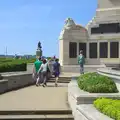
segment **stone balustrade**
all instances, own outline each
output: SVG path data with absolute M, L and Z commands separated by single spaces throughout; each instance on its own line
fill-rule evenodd
M 26 86 L 32 85 L 36 82 L 32 79 L 32 74 L 31 73 L 23 72 L 18 72 L 16 73 L 5 73 L 7 74 L 4 73 L 2 74 L 3 78 L 3 80 L 0 80 L 0 93 L 2 93 L 13 90 L 25 87 Z
M 120 71 L 114 70 L 113 70 L 110 68 L 100 68 L 98 69 L 97 70 L 97 71 L 99 74 L 107 76 L 113 79 L 116 84 L 117 87 L 120 92 Z

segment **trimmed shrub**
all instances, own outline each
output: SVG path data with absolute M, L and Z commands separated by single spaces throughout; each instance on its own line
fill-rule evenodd
M 104 98 L 100 98 L 94 101 L 94 105 L 96 108 L 98 110 L 104 114 L 110 117 L 111 118 L 115 119 L 116 120 L 120 120 L 120 100 L 115 100 Z
M 19 61 L 29 63 L 33 63 L 37 60 L 34 58 L 32 59 L 20 59 L 15 61 Z
M 27 64 L 25 63 L 7 63 L 5 64 L 0 64 L 0 72 L 7 72 L 20 71 L 26 71 L 27 69 Z
M 101 75 L 98 74 L 94 72 L 92 73 L 87 73 L 82 75 L 77 78 L 79 88 L 85 91 L 92 93 L 117 93 L 118 91 L 116 85 L 112 79 L 108 77 Z
M 20 59 L 6 58 L 0 58 L 0 64 L 11 63 L 11 62 L 14 63 L 24 63 L 22 62 L 27 63 L 34 63 L 36 60 L 36 58 L 26 59 Z

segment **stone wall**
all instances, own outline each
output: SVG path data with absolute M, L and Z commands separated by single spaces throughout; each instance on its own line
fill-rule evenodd
M 36 82 L 32 79 L 32 74 L 30 73 L 22 72 L 20 73 L 13 73 L 3 74 L 2 77 L 3 75 L 3 80 L 0 80 L 0 93 L 2 93 L 13 90 L 25 87 L 26 86 L 32 85 Z
M 119 7 L 120 5 L 120 4 L 119 0 L 98 0 L 98 9 L 109 8 Z
M 100 68 L 98 69 L 97 70 L 97 71 L 99 74 L 107 76 L 113 79 L 116 84 L 119 91 L 120 91 L 120 71 L 119 70 L 117 71 L 118 70 L 113 70 L 110 68 Z
M 74 117 L 74 120 L 114 120 L 101 113 L 93 106 L 93 101 L 100 97 L 103 97 L 116 99 L 120 99 L 120 93 L 108 93 L 110 94 L 104 93 L 89 93 L 82 90 L 78 87 L 77 82 L 74 78 L 68 85 L 68 101 L 71 108 L 72 109 L 72 113 Z

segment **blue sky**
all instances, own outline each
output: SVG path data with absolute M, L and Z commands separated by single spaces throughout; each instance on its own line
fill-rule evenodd
M 71 17 L 77 24 L 81 24 L 84 26 L 90 21 L 95 14 L 95 12 L 97 5 L 97 0 L 0 0 L 0 54 L 5 54 L 5 49 L 7 45 L 7 53 L 10 54 L 35 54 L 37 46 L 38 41 L 41 41 L 44 56 L 48 56 L 59 55 L 58 49 L 58 45 L 59 41 L 58 39 L 61 29 L 63 28 L 64 22 L 67 17 Z

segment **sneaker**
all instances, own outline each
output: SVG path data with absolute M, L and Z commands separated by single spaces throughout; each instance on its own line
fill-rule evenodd
M 47 83 L 43 84 L 46 86 L 47 86 Z
M 45 87 L 45 84 L 41 85 L 44 87 Z
M 40 85 L 36 84 L 37 87 Z

